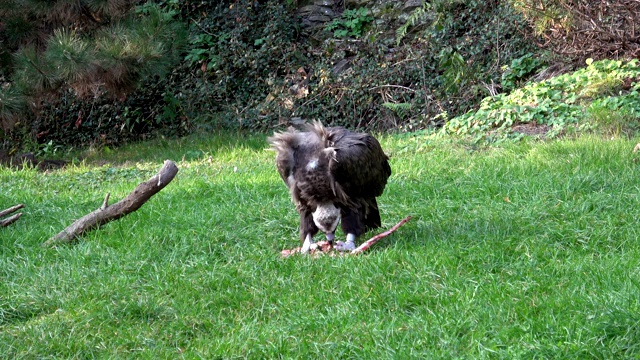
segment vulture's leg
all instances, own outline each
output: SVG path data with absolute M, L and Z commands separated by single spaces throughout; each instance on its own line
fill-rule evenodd
M 310 212 L 304 212 L 300 211 L 300 235 L 303 242 L 300 252 L 304 254 L 317 247 L 312 237 L 319 231 L 313 220 L 312 213 Z
M 301 254 L 305 254 L 309 253 L 309 251 L 314 249 L 317 248 L 317 244 L 314 242 L 311 234 L 307 234 L 307 235 L 300 250 Z
M 356 249 L 355 241 L 357 237 L 365 232 L 365 209 L 361 207 L 346 207 L 342 209 L 342 213 L 341 226 L 344 233 L 347 234 L 344 242 L 340 241 L 336 242 L 335 249 L 339 251 L 350 251 Z
M 346 242 L 338 241 L 335 246 L 335 249 L 339 251 L 351 251 L 356 249 L 355 243 L 356 235 L 352 233 L 348 233 L 346 237 Z

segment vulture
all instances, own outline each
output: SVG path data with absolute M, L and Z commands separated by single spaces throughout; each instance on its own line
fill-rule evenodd
M 388 156 L 383 151 L 377 139 L 369 134 L 353 132 L 341 127 L 325 127 L 317 121 L 312 124 L 303 125 L 302 131 L 291 128 L 284 132 L 275 132 L 273 136 L 267 139 L 272 149 L 276 151 L 276 164 L 278 172 L 289 190 L 292 199 L 300 216 L 300 238 L 302 242 L 301 253 L 308 253 L 315 245 L 313 238 L 320 229 L 332 245 L 335 238 L 335 231 L 339 223 L 346 237 L 345 242 L 339 241 L 333 246 L 340 251 L 349 251 L 355 249 L 355 239 L 367 231 L 380 227 L 381 220 L 376 198 L 383 193 L 391 172 Z

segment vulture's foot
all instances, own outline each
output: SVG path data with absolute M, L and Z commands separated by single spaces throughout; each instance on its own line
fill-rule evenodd
M 336 243 L 335 248 L 338 251 L 350 251 L 355 250 L 356 246 L 355 245 L 355 240 L 356 236 L 353 234 L 349 233 L 346 238 L 346 242 L 339 241 Z
M 346 242 L 338 241 L 335 246 L 335 248 L 337 251 L 341 251 L 345 252 L 355 250 L 356 247 L 354 242 Z

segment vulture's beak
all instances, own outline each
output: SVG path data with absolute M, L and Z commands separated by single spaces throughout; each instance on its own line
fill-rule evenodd
M 333 242 L 335 238 L 335 233 L 333 232 L 329 233 L 327 233 L 325 234 L 327 241 L 333 244 Z

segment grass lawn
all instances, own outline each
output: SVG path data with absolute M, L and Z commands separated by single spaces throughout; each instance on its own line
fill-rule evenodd
M 0 169 L 0 209 L 25 202 L 24 216 L 16 224 L 0 230 L 0 358 L 232 358 L 427 359 L 636 358 L 640 356 L 640 157 L 632 152 L 636 141 L 587 136 L 548 142 L 522 142 L 474 150 L 453 141 L 413 134 L 382 137 L 382 145 L 392 157 L 393 176 L 379 201 L 385 229 L 411 214 L 414 219 L 360 257 L 280 258 L 280 250 L 299 246 L 297 235 L 298 216 L 274 167 L 274 153 L 266 149 L 265 136 L 202 136 L 173 141 L 160 140 L 91 155 L 83 165 L 49 173 Z M 180 170 L 174 181 L 137 211 L 87 235 L 74 245 L 45 249 L 39 245 L 78 218 L 100 206 L 107 191 L 114 203 L 157 172 L 166 158 L 176 160 Z

